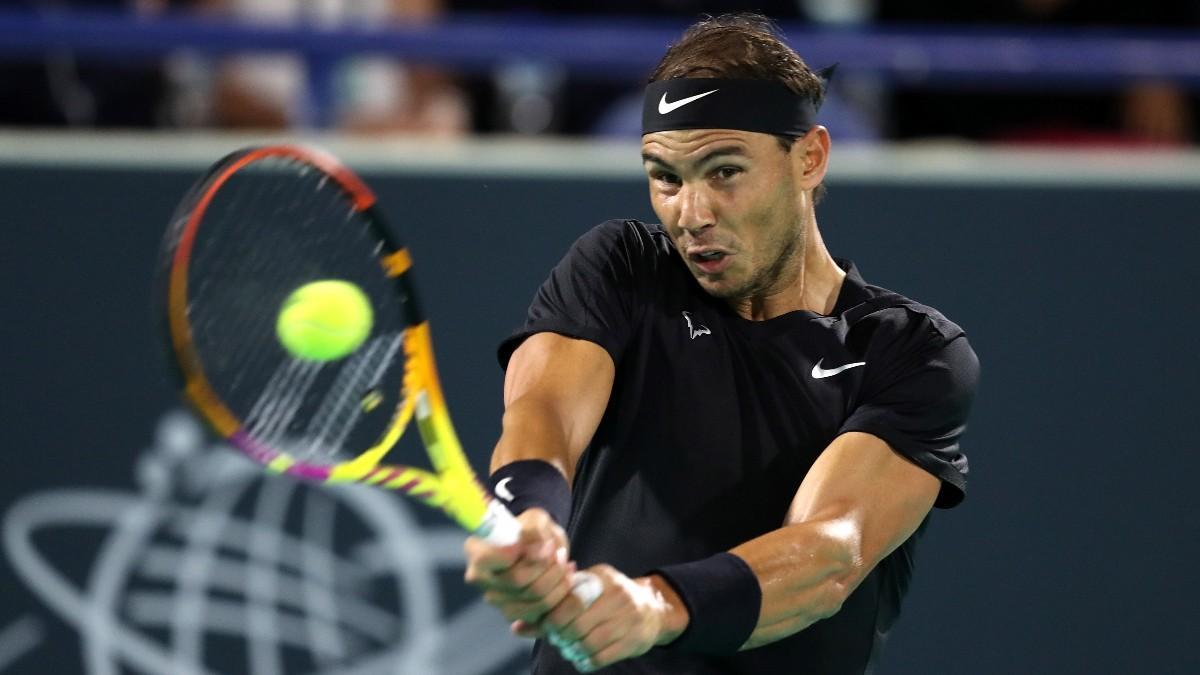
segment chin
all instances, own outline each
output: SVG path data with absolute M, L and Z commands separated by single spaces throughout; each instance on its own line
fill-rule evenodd
M 735 286 L 728 281 L 724 280 L 714 280 L 710 278 L 699 275 L 696 279 L 702 289 L 715 298 L 726 299 L 737 297 L 741 289 Z

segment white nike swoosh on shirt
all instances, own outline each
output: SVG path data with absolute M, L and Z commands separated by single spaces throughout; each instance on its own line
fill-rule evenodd
M 821 368 L 822 358 L 818 362 L 812 369 L 812 377 L 816 379 L 821 379 L 833 376 L 849 369 L 865 365 L 866 361 L 849 363 L 836 368 L 828 369 Z
M 507 485 L 513 478 L 512 476 L 501 479 L 495 486 L 495 494 L 506 502 L 512 502 L 516 497 L 508 490 Z
M 664 93 L 658 105 L 658 113 L 664 115 L 703 97 L 719 91 L 718 88 L 713 90 L 672 102 L 667 102 L 667 94 Z

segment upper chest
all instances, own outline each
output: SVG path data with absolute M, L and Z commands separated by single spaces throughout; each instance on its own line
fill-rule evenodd
M 697 293 L 664 292 L 641 313 L 634 334 L 634 365 L 621 369 L 625 386 L 635 389 L 637 413 L 650 417 L 664 439 L 683 440 L 692 447 L 714 444 L 756 448 L 768 455 L 806 448 L 818 453 L 831 439 L 859 400 L 868 366 L 861 352 L 846 344 L 846 328 L 838 318 L 797 313 L 762 323 L 747 322 Z

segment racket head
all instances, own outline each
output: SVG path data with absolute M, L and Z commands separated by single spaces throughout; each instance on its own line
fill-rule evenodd
M 471 531 L 484 519 L 487 499 L 465 459 L 449 419 L 437 377 L 428 326 L 413 284 L 411 257 L 393 228 L 384 223 L 373 193 L 361 179 L 329 154 L 300 146 L 278 145 L 241 149 L 219 160 L 187 193 L 168 226 L 162 249 L 157 301 L 165 310 L 165 331 L 185 398 L 222 438 L 270 470 L 317 482 L 362 482 L 397 489 L 447 511 Z M 285 299 L 299 286 L 324 279 L 353 283 L 366 296 L 375 319 L 363 344 L 342 359 L 319 361 L 296 357 L 283 347 L 276 334 L 276 319 Z M 434 471 L 382 460 L 393 452 L 410 419 L 415 417 Z

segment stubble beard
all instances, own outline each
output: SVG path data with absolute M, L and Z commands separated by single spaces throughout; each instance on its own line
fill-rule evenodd
M 803 260 L 803 244 L 808 226 L 801 217 L 794 236 L 788 237 L 782 242 L 774 259 L 767 265 L 754 274 L 745 282 L 734 288 L 722 289 L 709 289 L 709 293 L 715 297 L 737 303 L 751 303 L 757 299 L 765 297 L 785 286 L 797 275 L 803 275 L 803 268 L 796 265 L 796 260 Z

